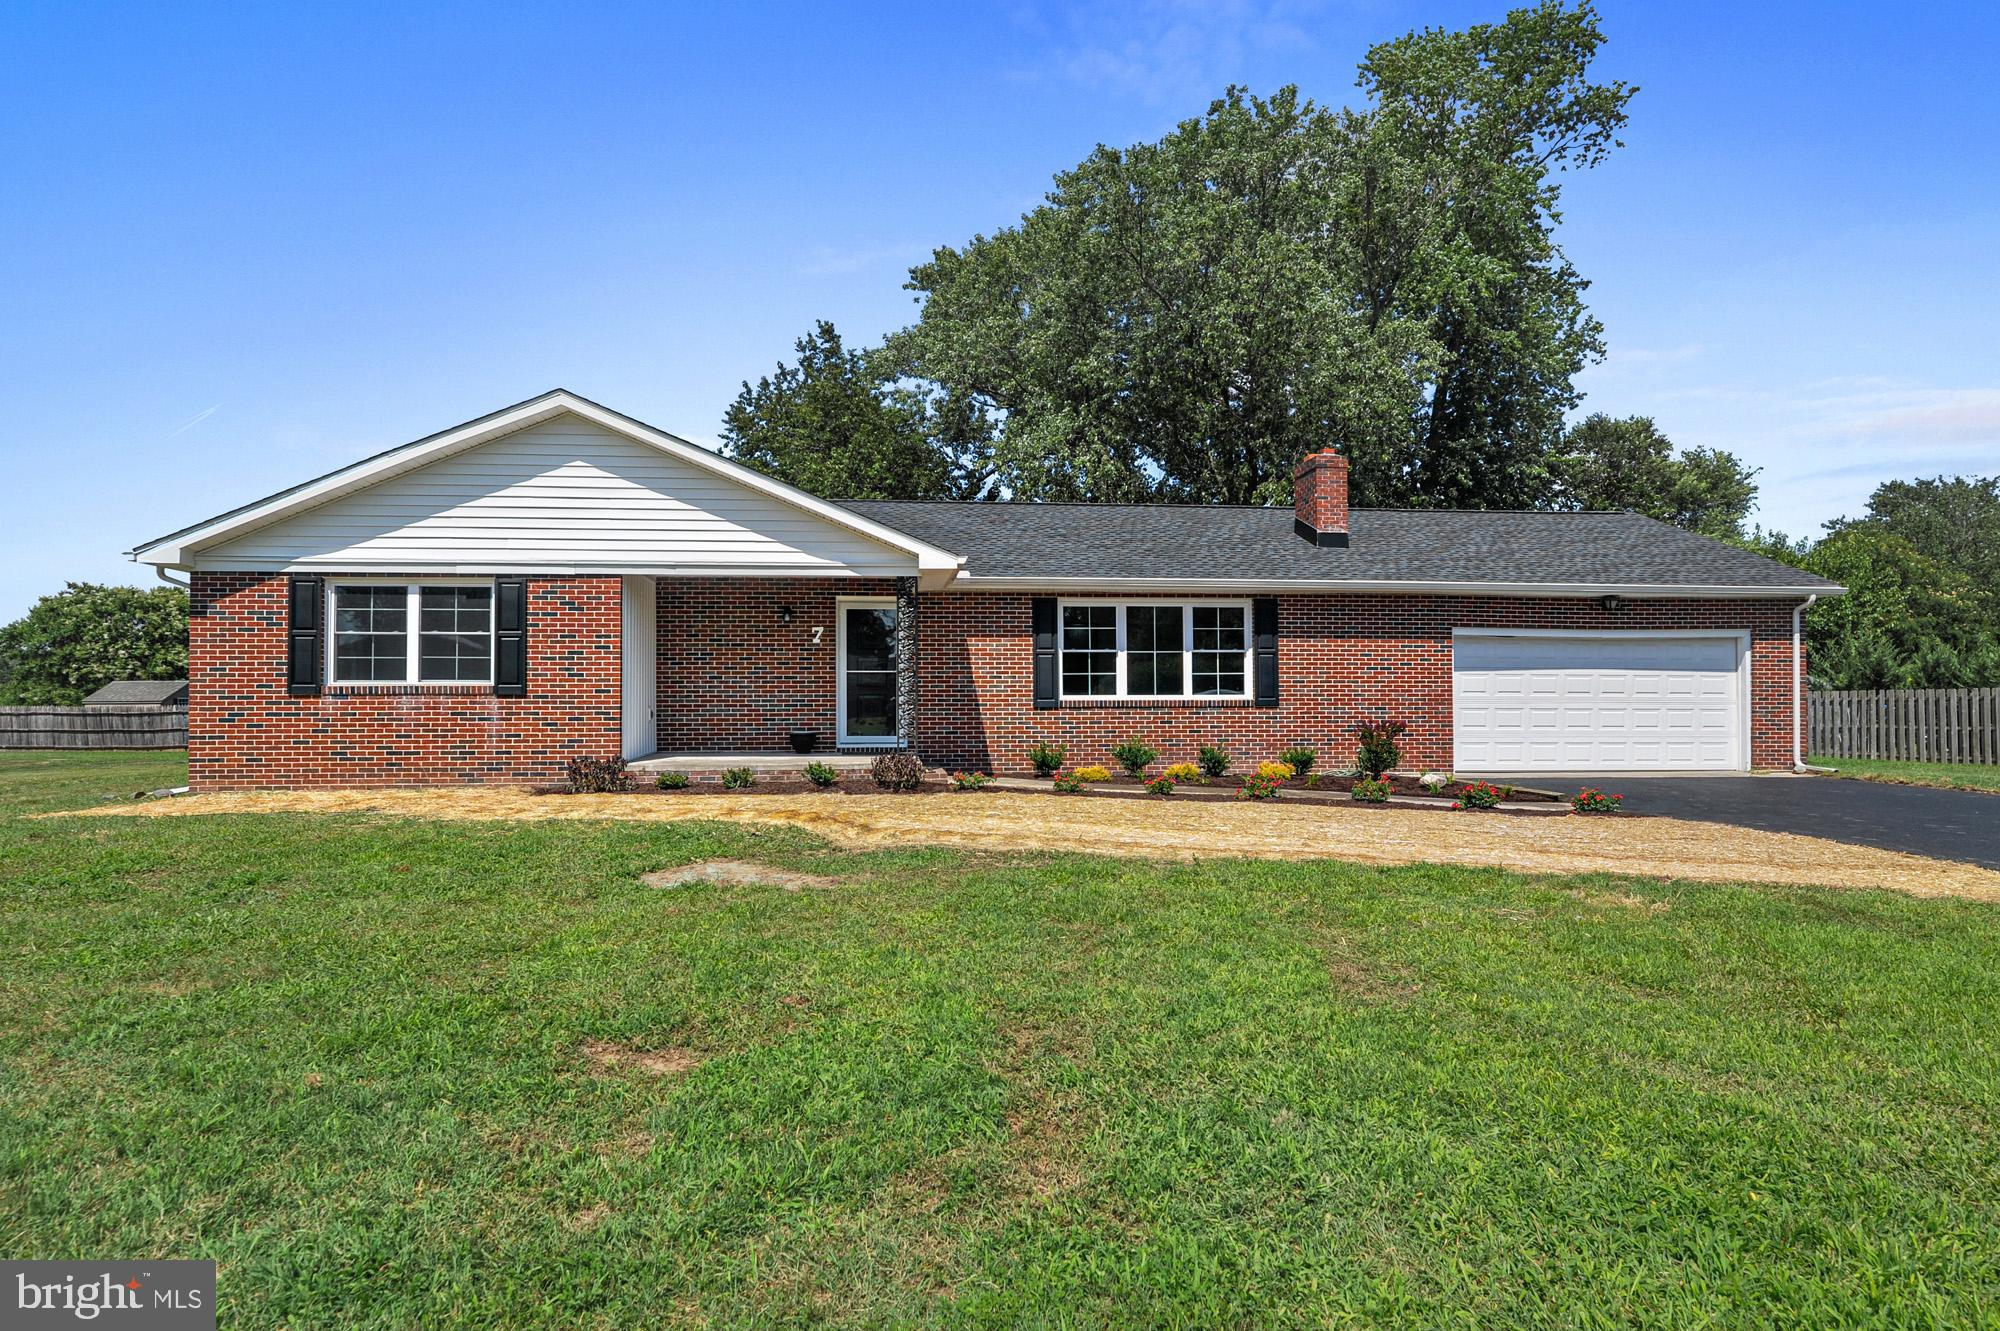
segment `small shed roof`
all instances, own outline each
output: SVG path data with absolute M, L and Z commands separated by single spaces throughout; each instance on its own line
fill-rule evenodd
M 84 706 L 144 705 L 165 706 L 186 704 L 188 695 L 188 684 L 186 680 L 126 680 L 110 682 L 84 699 Z

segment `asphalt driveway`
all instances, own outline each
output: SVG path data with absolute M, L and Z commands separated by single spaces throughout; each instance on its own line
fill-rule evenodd
M 1804 776 L 1638 776 L 1534 773 L 1507 778 L 1520 784 L 1570 793 L 1587 784 L 1623 794 L 1627 810 L 1771 831 L 1789 832 L 2000 869 L 2000 795 L 1900 785 L 1854 779 Z

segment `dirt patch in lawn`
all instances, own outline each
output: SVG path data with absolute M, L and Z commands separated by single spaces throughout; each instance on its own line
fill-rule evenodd
M 1393 807 L 1364 810 L 1276 799 L 1264 802 L 1080 801 L 1052 795 L 988 791 L 980 797 L 916 795 L 858 800 L 776 796 L 635 799 L 616 795 L 553 798 L 507 787 L 451 787 L 427 789 L 220 793 L 149 803 L 108 805 L 53 817 L 166 817 L 246 813 L 360 813 L 442 820 L 728 821 L 800 827 L 849 848 L 928 844 L 997 851 L 1050 850 L 1168 858 L 1231 856 L 1293 860 L 1328 858 L 1372 864 L 1445 863 L 1484 866 L 1529 873 L 1613 873 L 1679 879 L 1893 889 L 1917 895 L 2000 901 L 2000 871 L 1810 837 L 1661 817 L 1503 816 Z
M 821 888 L 837 885 L 838 879 L 775 868 L 744 861 L 712 860 L 644 874 L 640 881 L 653 888 L 673 888 L 702 883 L 735 886 L 774 886 L 793 893 L 809 888 Z
M 683 1075 L 701 1065 L 705 1060 L 703 1055 L 682 1047 L 672 1047 L 656 1050 L 641 1050 L 607 1041 L 592 1039 L 584 1042 L 582 1052 L 593 1072 L 601 1074 L 629 1070 L 656 1077 Z

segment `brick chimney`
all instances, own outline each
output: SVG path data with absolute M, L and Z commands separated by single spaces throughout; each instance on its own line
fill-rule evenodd
M 1302 538 L 1324 547 L 1345 547 L 1349 545 L 1348 460 L 1330 448 L 1303 456 L 1295 473 L 1295 531 Z

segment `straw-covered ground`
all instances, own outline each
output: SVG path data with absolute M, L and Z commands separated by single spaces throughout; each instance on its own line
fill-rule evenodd
M 177 817 L 203 814 L 357 812 L 437 820 L 721 820 L 802 827 L 850 849 L 923 844 L 979 849 L 1058 850 L 1168 857 L 1332 858 L 1372 864 L 1448 863 L 1544 873 L 1613 872 L 1681 879 L 1892 889 L 1918 895 L 2000 901 L 2000 873 L 1974 866 L 1808 837 L 1659 817 L 1521 816 L 1314 804 L 1139 801 L 1002 792 L 855 797 L 836 795 L 539 795 L 506 787 L 214 794 L 87 810 L 95 816 Z

